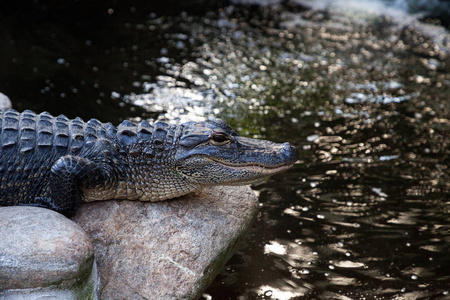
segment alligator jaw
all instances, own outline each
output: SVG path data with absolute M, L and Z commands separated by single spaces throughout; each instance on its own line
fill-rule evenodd
M 211 157 L 207 157 L 210 161 L 216 164 L 219 164 L 231 172 L 246 173 L 247 178 L 243 180 L 238 177 L 234 180 L 227 181 L 221 184 L 228 185 L 239 185 L 250 184 L 258 182 L 275 174 L 283 172 L 293 167 L 295 163 L 288 163 L 277 165 L 267 165 L 255 163 L 237 164 L 228 163 L 215 159 Z
M 210 160 L 220 164 L 230 169 L 235 170 L 246 170 L 253 171 L 256 173 L 260 173 L 261 175 L 265 175 L 270 176 L 277 173 L 285 171 L 293 166 L 295 163 L 284 164 L 278 165 L 267 165 L 255 163 L 240 164 L 236 164 L 226 163 L 222 161 L 209 157 Z

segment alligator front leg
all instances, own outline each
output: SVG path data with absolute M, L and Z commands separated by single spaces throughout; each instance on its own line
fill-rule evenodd
M 103 172 L 98 163 L 93 162 L 87 159 L 71 155 L 67 155 L 58 159 L 53 165 L 51 169 L 50 179 L 48 190 L 45 196 L 35 198 L 35 205 L 51 209 L 59 212 L 69 217 L 73 215 L 78 207 L 81 201 L 80 184 L 84 181 L 102 180 Z

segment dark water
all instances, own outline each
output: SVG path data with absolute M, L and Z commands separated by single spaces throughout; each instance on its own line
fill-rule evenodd
M 322 10 L 310 10 L 291 3 L 275 7 L 227 5 L 219 1 L 209 7 L 197 5 L 158 7 L 140 1 L 96 2 L 79 1 L 69 4 L 30 4 L 26 7 L 2 6 L 0 23 L 4 30 L 0 34 L 0 91 L 9 96 L 17 110 L 30 109 L 116 122 L 125 119 L 153 119 L 180 120 L 219 117 L 228 121 L 243 135 L 293 142 L 300 150 L 300 162 L 291 170 L 253 188 L 262 203 L 258 220 L 242 245 L 204 295 L 206 299 L 445 299 L 450 294 L 450 220 L 449 215 L 450 175 L 450 61 L 447 55 L 413 27 L 398 26 L 392 16 L 368 15 Z

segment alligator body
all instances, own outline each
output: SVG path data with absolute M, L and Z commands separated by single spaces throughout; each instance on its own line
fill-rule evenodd
M 69 216 L 73 214 L 81 202 L 114 199 L 122 199 L 148 201 L 159 201 L 184 195 L 205 186 L 218 185 L 237 185 L 246 184 L 285 170 L 292 166 L 297 158 L 297 150 L 288 143 L 278 144 L 267 141 L 242 137 L 221 121 L 203 122 L 189 122 L 179 125 L 171 125 L 160 122 L 151 125 L 145 121 L 135 124 L 129 121 L 122 122 L 118 127 L 92 119 L 85 123 L 81 118 L 69 119 L 62 115 L 55 117 L 47 113 L 36 114 L 28 110 L 21 113 L 11 109 L 0 113 L 0 205 L 31 205 L 49 208 Z

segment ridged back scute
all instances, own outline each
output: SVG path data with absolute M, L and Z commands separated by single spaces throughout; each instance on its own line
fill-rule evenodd
M 140 149 L 145 156 L 151 158 L 155 157 L 156 153 L 156 152 L 152 144 L 153 133 L 154 127 L 146 121 L 144 120 L 139 123 L 138 122 L 137 129 L 138 139 L 143 142 L 144 146 L 144 147 Z
M 152 125 L 144 120 L 136 124 L 128 120 L 121 123 L 117 128 L 117 138 L 125 147 L 127 152 L 132 155 L 140 155 L 141 153 L 148 157 L 152 158 L 160 155 L 173 144 L 175 136 L 175 132 L 178 126 L 172 125 L 162 122 L 157 122 Z
M 99 120 L 95 119 L 90 119 L 89 121 L 85 123 L 84 133 L 84 137 L 85 141 L 84 147 L 88 148 L 93 146 L 96 143 L 98 139 L 103 137 L 106 135 L 106 131 L 103 125 Z
M 48 112 L 44 112 L 39 115 L 38 115 L 36 131 L 37 131 L 37 146 L 40 147 L 51 147 L 53 143 L 53 128 L 52 117 Z
M 35 131 L 36 136 L 35 139 L 35 144 L 38 150 L 51 150 L 54 146 L 53 150 L 57 152 L 65 152 L 69 144 L 69 128 L 68 124 L 69 122 L 68 118 L 62 115 L 55 118 L 47 112 L 44 112 L 38 115 L 35 114 L 30 111 L 27 111 L 26 114 L 31 118 L 33 114 L 35 115 L 36 124 Z M 21 115 L 23 119 L 25 113 L 22 113 Z M 31 148 L 29 151 L 31 152 Z M 31 145 L 31 139 L 30 142 Z
M 120 141 L 126 146 L 129 146 L 137 143 L 138 139 L 137 129 L 137 125 L 131 122 L 131 121 L 125 120 L 127 121 L 124 121 L 118 126 L 117 131 L 117 136 Z
M 151 140 L 153 132 L 153 126 L 149 124 L 146 120 L 142 120 L 137 126 L 137 130 L 138 138 L 141 140 Z
M 85 142 L 84 131 L 85 122 L 80 118 L 78 117 L 70 121 L 69 125 L 70 137 L 70 149 L 72 153 L 78 153 L 83 147 Z
M 94 118 L 85 123 L 81 118 L 70 119 L 63 115 L 54 117 L 47 112 L 36 114 L 29 110 L 24 110 L 23 114 L 11 109 L 4 112 L 0 111 L 0 152 L 5 151 L 17 151 L 23 154 L 33 153 L 35 151 L 49 151 L 62 154 L 68 152 L 76 154 L 93 146 L 100 139 L 106 136 L 106 130 L 116 130 L 111 124 L 104 124 Z
M 19 123 L 19 127 L 20 133 L 19 132 L 20 142 L 20 153 L 24 154 L 33 152 L 35 148 L 36 142 L 36 115 L 32 112 L 26 109 L 21 115 Z
M 63 150 L 67 149 L 69 145 L 70 141 L 69 134 L 69 120 L 66 116 L 62 115 L 60 115 L 53 120 L 54 137 L 53 144 L 54 146 Z
M 6 110 L 2 115 L 1 122 L 0 127 L 1 125 L 1 136 L 0 138 L 2 149 L 12 148 L 18 144 L 18 139 L 19 117 L 19 113 L 14 110 Z
M 157 147 L 155 148 L 161 148 L 158 146 L 164 145 L 165 140 L 166 142 L 166 137 L 168 133 L 169 129 L 170 126 L 166 123 L 162 122 L 158 122 L 154 124 L 153 144 Z

